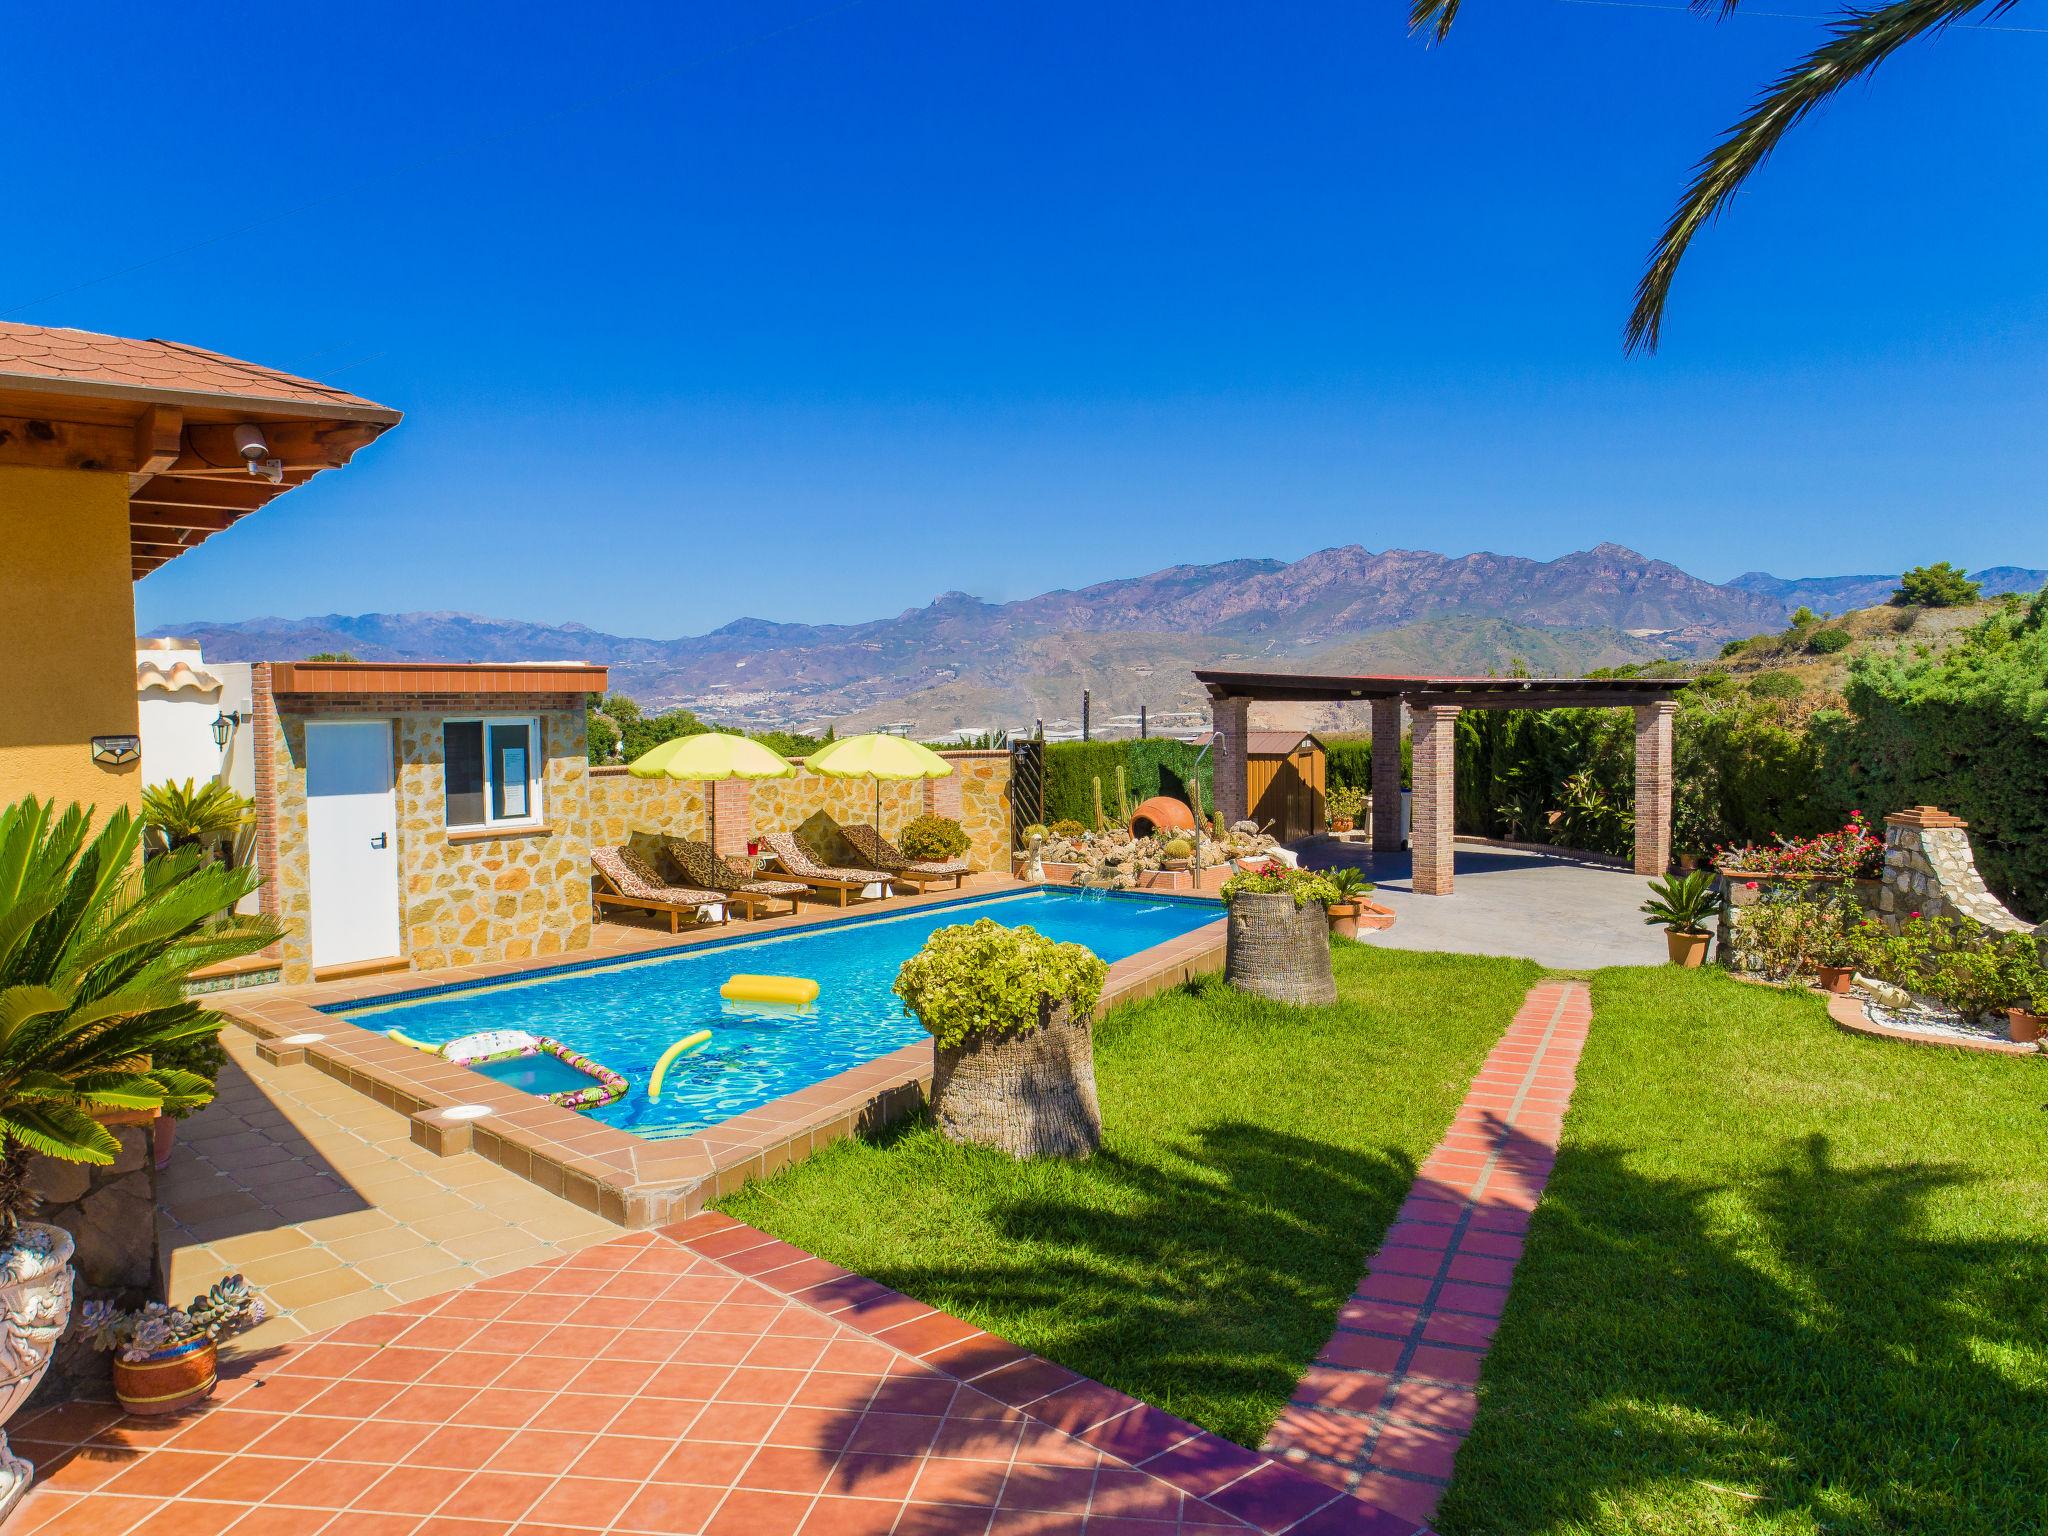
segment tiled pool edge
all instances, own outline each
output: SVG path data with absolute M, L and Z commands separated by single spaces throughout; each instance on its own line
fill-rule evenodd
M 929 1043 L 911 1045 L 687 1137 L 652 1141 L 584 1118 L 394 1041 L 328 1011 L 302 995 L 224 998 L 214 1006 L 257 1038 L 262 1059 L 283 1066 L 305 1063 L 410 1118 L 414 1142 L 442 1156 L 471 1152 L 623 1228 L 646 1228 L 687 1219 L 752 1178 L 765 1177 L 846 1136 L 871 1131 L 915 1111 L 929 1091 L 933 1059 Z M 1225 927 L 1218 921 L 1112 964 L 1100 1010 L 1172 988 L 1223 963 Z M 505 979 L 561 967 L 551 958 L 491 969 Z M 474 1119 L 450 1118 L 446 1112 L 458 1105 L 480 1106 L 489 1113 Z M 365 988 L 362 1001 L 389 995 L 385 988 Z

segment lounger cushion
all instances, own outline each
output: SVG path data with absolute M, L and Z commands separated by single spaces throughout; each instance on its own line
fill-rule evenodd
M 928 877 L 947 877 L 971 873 L 971 867 L 964 859 L 936 860 L 912 860 L 871 825 L 849 824 L 841 828 L 843 835 L 855 848 L 857 856 L 877 868 Z
M 718 893 L 670 883 L 629 847 L 605 848 L 591 849 L 592 864 L 622 895 L 635 900 L 656 902 L 680 906 L 698 906 L 719 903 L 724 898 Z
M 763 841 L 783 869 L 801 879 L 818 879 L 865 885 L 888 882 L 889 876 L 881 871 L 853 866 L 823 865 L 811 858 L 796 841 L 792 834 L 768 834 Z
M 835 819 L 822 810 L 814 813 L 797 828 L 793 835 L 797 844 L 820 867 L 875 867 L 849 839 Z

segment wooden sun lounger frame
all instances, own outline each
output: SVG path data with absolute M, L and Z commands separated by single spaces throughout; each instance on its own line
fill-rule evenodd
M 803 874 L 783 867 L 782 860 L 771 851 L 770 856 L 776 858 L 778 877 L 802 884 L 818 892 L 832 892 L 841 907 L 849 905 L 849 894 L 862 891 L 869 885 L 879 883 L 889 887 L 894 877 L 885 871 L 869 870 L 861 872 L 874 878 L 868 879 L 844 879 L 833 876 Z
M 713 893 L 721 914 L 714 921 L 701 918 L 700 908 L 712 902 L 676 903 L 628 895 L 619 889 L 609 876 L 600 869 L 593 869 L 599 887 L 592 893 L 600 911 L 607 906 L 621 907 L 667 916 L 671 934 L 680 933 L 683 919 L 689 919 L 693 926 L 721 926 L 730 921 L 724 893 Z
M 888 880 L 913 886 L 920 895 L 929 886 L 936 886 L 950 880 L 956 889 L 961 889 L 967 876 L 971 871 L 965 868 L 954 872 L 937 872 L 910 867 L 915 863 L 906 859 L 904 866 L 876 872 L 886 873 Z M 847 828 L 835 822 L 843 836 L 847 836 Z M 858 848 L 848 836 L 849 845 Z

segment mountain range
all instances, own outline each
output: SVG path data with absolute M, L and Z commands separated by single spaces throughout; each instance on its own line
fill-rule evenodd
M 684 704 L 721 723 L 744 727 L 907 724 L 923 735 L 1074 720 L 1089 689 L 1098 727 L 1145 704 L 1156 715 L 1201 707 L 1190 669 L 1204 664 L 1271 665 L 1310 671 L 1488 673 L 1520 661 L 1539 674 L 1707 652 L 1726 639 L 1777 628 L 1797 605 L 1842 609 L 1885 600 L 1897 577 L 1778 578 L 1757 572 L 1717 585 L 1613 543 L 1552 559 L 1336 547 L 1290 562 L 1256 559 L 1183 566 L 995 605 L 956 591 L 893 617 L 855 624 L 816 625 L 742 618 L 706 634 L 669 640 L 614 635 L 578 624 L 548 625 L 441 611 L 181 623 L 157 631 L 195 638 L 213 660 L 285 660 L 328 650 L 368 660 L 585 660 L 610 666 L 613 686 L 650 708 Z M 1988 593 L 2042 586 L 2048 572 L 2003 568 L 1980 574 Z

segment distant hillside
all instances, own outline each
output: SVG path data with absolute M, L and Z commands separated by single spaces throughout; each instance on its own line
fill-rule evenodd
M 1202 664 L 1262 662 L 1311 670 L 1503 671 L 1519 659 L 1541 673 L 1712 653 L 1722 641 L 1778 626 L 1793 604 L 1777 592 L 1714 584 L 1610 542 L 1548 562 L 1484 553 L 1453 557 L 1422 551 L 1331 548 L 1292 562 L 1242 560 L 1165 570 L 995 605 L 955 591 L 893 617 L 844 626 L 741 619 L 704 635 L 662 640 L 447 612 L 183 623 L 158 632 L 192 636 L 217 660 L 295 659 L 319 651 L 345 651 L 367 660 L 586 660 L 610 666 L 615 687 L 656 708 L 681 703 L 735 726 L 908 723 L 926 734 L 1077 717 L 1082 689 L 1093 690 L 1097 716 L 1200 705 L 1189 671 Z
M 1826 577 L 1780 578 L 1757 570 L 1733 578 L 1727 585 L 1781 602 L 1786 615 L 1803 605 L 1820 612 L 1840 613 L 1887 603 L 1900 582 L 1899 574 Z M 2012 592 L 2031 593 L 2048 584 L 2048 571 L 2001 565 L 1971 573 L 1971 579 L 1981 583 L 1985 598 Z

